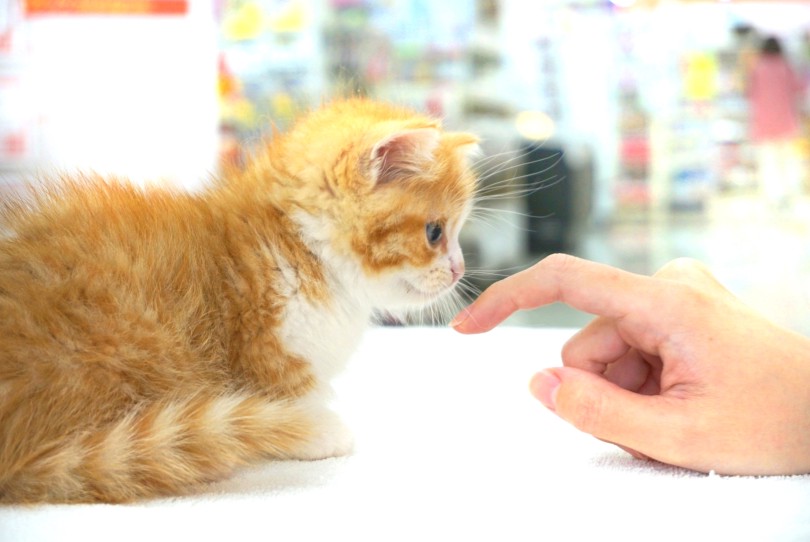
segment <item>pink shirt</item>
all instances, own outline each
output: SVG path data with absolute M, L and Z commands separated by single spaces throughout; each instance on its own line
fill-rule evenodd
M 756 142 L 769 141 L 796 137 L 799 133 L 799 125 L 798 106 L 803 87 L 802 83 L 784 58 L 776 56 L 763 56 L 755 64 L 750 75 L 748 93 L 751 109 L 751 137 Z

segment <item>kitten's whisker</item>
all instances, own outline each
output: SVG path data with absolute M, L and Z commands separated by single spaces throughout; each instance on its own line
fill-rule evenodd
M 521 160 L 532 153 L 537 147 L 532 147 L 516 155 L 514 150 L 509 150 L 493 155 L 487 159 L 487 163 L 508 154 L 513 154 L 513 156 L 493 166 L 489 166 L 488 169 L 480 174 L 482 178 L 513 168 L 520 167 L 537 162 L 546 160 L 552 157 L 552 156 L 545 157 L 528 163 L 528 164 L 521 161 Z M 479 163 L 475 163 L 475 169 L 480 170 Z M 521 162 L 514 164 L 509 164 L 517 161 Z
M 496 209 L 480 208 L 478 213 L 474 212 L 470 214 L 470 223 L 480 223 L 492 229 L 498 229 L 499 226 L 507 226 L 523 231 L 529 231 L 527 221 L 516 222 L 508 219 L 506 215 L 529 219 L 533 218 L 540 219 L 546 218 L 553 215 L 543 216 L 538 216 L 518 211 Z
M 524 169 L 529 166 L 545 162 L 552 159 L 555 161 L 544 169 L 537 172 L 531 172 L 536 174 L 545 172 L 557 166 L 562 160 L 565 155 L 561 152 L 556 154 L 548 156 L 527 162 L 523 162 L 498 169 L 491 169 L 486 172 L 479 174 L 479 184 L 486 184 L 486 181 L 491 177 L 502 173 L 511 169 L 520 168 Z
M 494 215 L 471 215 L 470 220 L 471 223 L 479 223 L 491 229 L 499 229 L 502 225 L 515 226 L 515 224 L 507 220 L 505 217 L 496 214 Z
M 488 194 L 483 195 L 477 194 L 474 199 L 475 203 L 478 204 L 485 202 L 512 200 L 524 198 L 532 195 L 544 189 L 550 188 L 565 180 L 561 178 L 557 179 L 548 178 L 531 186 L 497 194 Z
M 501 152 L 495 153 L 480 160 L 473 164 L 474 169 L 478 171 L 485 167 L 488 168 L 481 174 L 483 175 L 496 170 L 504 165 L 522 159 L 530 153 L 528 152 L 519 153 L 518 155 L 514 149 L 508 149 Z M 510 156 L 510 157 L 493 165 L 491 164 L 506 156 Z
M 524 264 L 517 264 L 508 267 L 490 268 L 468 268 L 465 273 L 465 277 L 466 276 L 471 273 L 477 274 L 484 273 L 501 273 L 512 274 L 518 271 L 522 271 L 528 267 Z
M 488 196 L 494 193 L 505 193 L 509 194 L 522 190 L 537 190 L 551 185 L 550 180 L 555 183 L 560 182 L 566 178 L 564 177 L 553 175 L 525 184 L 517 182 L 524 179 L 539 174 L 547 173 L 548 169 L 540 172 L 532 172 L 517 176 L 514 176 L 485 187 L 479 187 L 475 192 L 477 196 Z M 504 189 L 510 189 L 505 191 Z
M 481 214 L 487 214 L 495 218 L 499 218 L 505 215 L 509 215 L 527 218 L 544 219 L 554 215 L 553 214 L 543 215 L 537 215 L 527 212 L 510 209 L 499 208 L 479 207 L 475 210 L 478 211 L 478 217 Z
M 527 172 L 523 168 L 524 174 L 516 176 L 511 176 L 505 179 L 500 180 L 493 183 L 487 183 L 487 178 L 479 178 L 478 182 L 479 186 L 478 193 L 488 193 L 502 188 L 506 185 L 512 184 L 516 181 L 536 175 L 542 175 L 552 170 L 557 167 L 563 158 L 562 154 L 560 154 L 555 161 L 555 162 L 540 170 Z M 539 162 L 547 160 L 549 158 L 546 158 L 524 164 L 527 166 Z M 532 185 L 539 183 L 530 183 L 530 187 Z M 547 182 L 545 180 L 538 182 Z
M 511 276 L 512 273 L 500 272 L 483 272 L 468 272 L 469 278 L 472 279 L 500 279 L 505 278 Z

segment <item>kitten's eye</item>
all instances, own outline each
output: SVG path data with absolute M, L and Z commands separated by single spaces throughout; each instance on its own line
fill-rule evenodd
M 442 237 L 443 233 L 442 224 L 435 222 L 431 222 L 426 225 L 426 235 L 428 242 L 432 245 L 434 245 L 440 241 Z

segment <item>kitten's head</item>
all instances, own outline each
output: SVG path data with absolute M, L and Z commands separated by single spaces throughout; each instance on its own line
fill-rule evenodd
M 295 191 L 300 220 L 308 236 L 321 242 L 330 263 L 344 268 L 358 289 L 367 294 L 376 308 L 393 309 L 422 306 L 435 300 L 452 289 L 464 273 L 464 260 L 459 244 L 459 232 L 471 209 L 476 179 L 468 164 L 468 155 L 477 148 L 477 138 L 468 134 L 443 131 L 438 121 L 398 108 L 366 100 L 355 99 L 333 103 L 304 118 L 281 140 L 288 179 L 301 179 Z

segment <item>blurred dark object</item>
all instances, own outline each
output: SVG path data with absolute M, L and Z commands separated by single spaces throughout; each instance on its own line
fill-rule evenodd
M 542 145 L 527 142 L 522 145 L 521 152 L 524 157 L 525 171 L 525 188 L 530 191 L 527 196 L 527 251 L 534 256 L 557 252 L 574 252 L 578 229 L 588 220 L 592 193 L 593 171 L 592 158 L 589 153 L 577 152 L 577 160 L 571 160 L 560 146 Z

